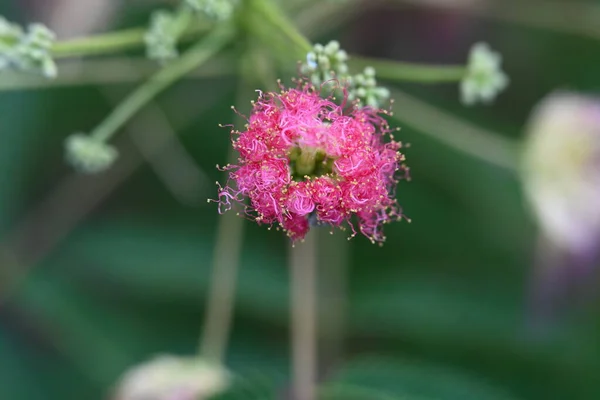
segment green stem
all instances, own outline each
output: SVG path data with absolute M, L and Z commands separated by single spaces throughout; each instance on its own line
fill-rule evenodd
M 353 56 L 350 60 L 349 64 L 356 69 L 362 70 L 367 66 L 371 66 L 375 68 L 379 78 L 398 81 L 408 81 L 426 83 L 451 82 L 457 82 L 461 80 L 465 73 L 465 67 L 453 65 L 447 66 L 442 66 L 391 61 Z M 274 4 L 269 0 L 254 0 L 253 4 L 255 8 L 264 18 L 268 22 L 282 34 L 294 43 L 304 54 L 312 49 L 310 41 L 296 28 L 294 23 Z
M 506 138 L 499 134 L 486 130 L 453 115 L 426 102 L 416 98 L 398 89 L 392 88 L 390 97 L 394 99 L 394 109 L 393 116 L 403 123 L 409 125 L 425 135 L 429 136 L 439 142 L 443 143 L 461 153 L 512 172 L 517 172 L 518 165 L 519 145 L 516 141 Z
M 88 55 L 113 53 L 139 47 L 144 44 L 144 35 L 146 31 L 144 28 L 133 28 L 99 35 L 62 41 L 55 43 L 52 49 L 53 58 L 57 59 L 71 57 Z
M 227 346 L 229 341 L 235 303 L 235 293 L 243 243 L 244 229 L 244 219 L 232 210 L 219 217 L 216 241 L 214 249 L 210 283 L 207 296 L 206 312 L 199 342 L 199 352 L 200 356 L 216 364 L 223 364 L 226 354 Z M 235 109 L 244 114 L 249 113 L 248 93 L 252 92 L 251 85 L 242 68 L 254 65 L 249 59 L 250 53 L 244 52 L 240 58 L 238 68 L 240 72 L 240 82 L 237 92 Z M 234 163 L 237 158 L 237 152 L 231 147 L 227 163 Z
M 292 360 L 293 390 L 295 400 L 316 400 L 317 360 L 317 290 L 316 286 L 317 274 L 317 253 L 317 242 L 314 234 L 309 233 L 303 243 L 297 243 L 291 250 L 290 258 L 292 319 L 291 324 L 292 338 Z
M 52 54 L 54 59 L 58 59 L 82 56 L 108 54 L 112 54 L 145 46 L 144 37 L 147 28 L 133 28 L 125 30 L 107 33 L 93 36 L 62 41 L 55 43 L 52 49 Z M 198 34 L 207 30 L 208 26 L 206 23 L 195 23 L 185 29 L 180 39 L 183 41 L 194 37 Z
M 425 83 L 458 82 L 463 78 L 466 72 L 466 67 L 458 65 L 433 65 L 403 62 L 354 56 L 350 57 L 349 63 L 352 68 L 361 70 L 368 66 L 375 68 L 378 78 L 393 81 L 405 81 Z
M 321 363 L 326 369 L 325 373 L 332 371 L 343 361 L 345 346 L 345 340 L 348 294 L 348 272 L 350 244 L 346 236 L 337 231 L 334 235 L 329 229 L 321 229 L 313 233 L 318 235 L 319 249 L 318 255 L 319 263 L 319 299 L 322 303 L 319 308 L 320 346 L 320 357 Z
M 243 240 L 244 219 L 240 217 L 231 211 L 219 217 L 216 242 L 214 250 L 210 284 L 207 297 L 206 313 L 199 344 L 199 354 L 204 358 L 216 364 L 223 364 L 230 335 L 235 297 L 235 292 Z M 232 149 L 229 161 L 235 160 L 235 155 Z
M 270 0 L 253 0 L 252 4 L 255 10 L 259 12 L 264 18 L 268 22 L 280 31 L 280 33 L 289 39 L 305 54 L 312 49 L 312 43 L 297 29 L 295 24 L 287 17 L 277 4 Z
M 139 58 L 118 57 L 114 58 L 87 59 L 79 63 L 67 63 L 61 67 L 61 72 L 58 78 L 50 80 L 44 77 L 28 74 L 23 74 L 19 71 L 4 71 L 0 82 L 0 92 L 5 91 L 35 89 L 57 87 L 105 85 L 140 82 L 150 78 L 159 68 L 156 62 L 147 59 Z M 236 74 L 234 67 L 235 63 L 231 56 L 224 56 L 214 57 L 201 67 L 186 75 L 185 79 L 218 78 Z
M 180 78 L 189 73 L 217 53 L 233 38 L 234 30 L 230 24 L 224 24 L 218 27 L 179 58 L 162 69 L 146 82 L 133 92 L 90 134 L 99 140 L 107 140 L 149 101 Z

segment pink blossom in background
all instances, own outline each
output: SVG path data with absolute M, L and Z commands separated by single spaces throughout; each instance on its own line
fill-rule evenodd
M 575 298 L 580 304 L 589 303 L 597 290 L 593 277 L 598 261 L 600 242 L 600 98 L 576 93 L 556 92 L 543 99 L 533 112 L 528 125 L 523 155 L 522 176 L 524 191 L 540 231 L 536 251 L 531 304 L 534 314 L 534 326 L 539 327 L 554 321 L 556 313 L 564 310 L 567 300 L 572 302 Z
M 313 86 L 301 82 L 297 88 L 261 94 L 255 103 L 244 131 L 233 131 L 233 147 L 239 154 L 237 164 L 224 167 L 230 172 L 228 184 L 219 191 L 220 211 L 230 210 L 233 202 L 243 203 L 249 200 L 244 206 L 246 215 L 258 223 L 279 226 L 294 240 L 303 239 L 313 224 L 325 224 L 338 227 L 347 222 L 355 234 L 358 230 L 373 242 L 383 242 L 385 238 L 382 229 L 385 223 L 402 218 L 401 209 L 395 198 L 395 189 L 398 181 L 407 174 L 400 143 L 393 140 L 392 131 L 383 116 L 385 111 L 368 107 L 359 108 L 354 104 L 337 105 L 331 98 L 323 98 Z

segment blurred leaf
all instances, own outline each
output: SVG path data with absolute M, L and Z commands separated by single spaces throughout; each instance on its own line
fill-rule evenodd
M 277 391 L 277 383 L 268 377 L 254 373 L 251 375 L 241 376 L 239 375 L 235 376 L 231 385 L 226 392 L 211 398 L 211 400 L 274 400 L 278 398 Z
M 357 388 L 356 393 L 360 396 L 361 390 L 371 389 L 375 398 L 387 399 L 384 396 L 378 397 L 377 393 L 394 395 L 388 399 L 443 400 L 503 400 L 516 399 L 505 391 L 485 382 L 481 377 L 473 376 L 457 369 L 440 366 L 421 361 L 402 360 L 389 358 L 373 358 L 354 361 L 344 366 L 334 375 L 332 387 L 342 389 L 346 384 Z M 347 388 L 348 398 L 365 398 L 367 397 L 352 397 L 352 390 Z M 336 399 L 341 397 L 331 397 Z

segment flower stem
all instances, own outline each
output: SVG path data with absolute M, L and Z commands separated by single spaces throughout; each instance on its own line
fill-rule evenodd
M 371 58 L 361 57 L 352 55 L 348 63 L 355 69 L 362 69 L 368 66 L 375 68 L 378 78 L 394 81 L 405 81 L 425 83 L 458 82 L 464 77 L 466 70 L 465 66 L 457 65 L 435 65 L 414 63 L 402 62 Z
M 206 308 L 206 314 L 201 337 L 199 351 L 202 357 L 217 364 L 222 364 L 225 356 L 226 349 L 230 334 L 236 284 L 242 244 L 244 219 L 232 212 L 228 212 L 220 216 L 217 231 L 216 244 L 214 250 L 211 277 Z M 229 157 L 230 160 L 235 158 L 233 150 Z
M 144 45 L 144 35 L 146 30 L 143 28 L 133 28 L 99 35 L 62 41 L 55 43 L 52 49 L 52 54 L 55 59 L 79 56 L 99 54 L 111 54 L 120 51 L 138 47 Z
M 315 400 L 316 394 L 317 362 L 316 312 L 317 304 L 317 296 L 316 281 L 317 275 L 316 266 L 317 258 L 316 251 L 317 244 L 315 236 L 309 233 L 303 243 L 298 243 L 291 248 L 290 258 L 292 319 L 291 323 L 292 337 L 292 367 L 294 400 Z
M 189 73 L 217 53 L 233 38 L 234 30 L 230 24 L 224 24 L 218 27 L 179 58 L 162 69 L 128 96 L 91 134 L 98 140 L 107 140 L 149 101 L 180 78 Z
M 332 235 L 328 229 L 320 229 L 313 232 L 319 236 L 318 241 L 321 245 L 318 252 L 319 268 L 319 299 L 323 302 L 319 308 L 320 316 L 319 322 L 320 332 L 320 360 L 327 373 L 338 366 L 343 360 L 344 355 L 348 291 L 348 266 L 350 246 L 346 236 L 338 232 Z
M 501 135 L 478 127 L 447 112 L 414 97 L 398 89 L 393 88 L 390 95 L 394 100 L 394 109 L 393 116 L 403 123 L 412 127 L 439 142 L 443 143 L 461 153 L 512 172 L 516 173 L 519 165 L 518 158 L 520 144 Z
M 304 54 L 311 50 L 312 46 L 311 42 L 297 29 L 295 25 L 273 1 L 269 0 L 253 0 L 252 4 L 255 10 L 259 12 L 265 20 L 278 30 L 301 50 Z
M 127 50 L 139 48 L 145 46 L 144 37 L 147 28 L 143 27 L 141 28 L 134 28 L 86 37 L 66 40 L 55 43 L 52 49 L 52 55 L 54 59 L 58 59 L 82 56 L 95 55 L 112 54 Z M 182 35 L 181 40 L 189 39 L 196 36 L 199 33 L 206 31 L 208 27 L 208 23 L 196 22 L 186 29 Z
M 75 63 L 69 63 L 61 66 L 61 72 L 58 78 L 50 80 L 44 77 L 27 74 L 23 74 L 18 71 L 6 71 L 0 80 L 0 92 L 6 91 L 61 87 L 87 86 L 94 85 L 105 85 L 140 82 L 150 78 L 159 68 L 156 62 L 140 58 L 118 57 L 97 59 L 90 59 Z M 231 55 L 225 55 L 214 57 L 199 68 L 186 75 L 185 79 L 209 79 L 235 75 L 234 62 Z
M 371 66 L 375 68 L 379 78 L 398 81 L 408 81 L 425 83 L 456 82 L 460 81 L 463 77 L 465 73 L 465 67 L 454 65 L 445 66 L 400 62 L 352 56 L 349 63 L 353 68 L 362 70 L 365 66 Z M 255 8 L 264 18 L 268 22 L 282 34 L 293 42 L 299 50 L 303 51 L 302 58 L 312 47 L 311 42 L 296 28 L 294 23 L 274 4 L 269 0 L 254 0 L 253 4 Z

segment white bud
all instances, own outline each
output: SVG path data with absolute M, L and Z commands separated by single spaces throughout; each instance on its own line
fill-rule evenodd
M 210 398 L 226 389 L 230 380 L 229 373 L 220 366 L 208 363 L 197 357 L 181 357 L 170 355 L 160 355 L 147 362 L 132 368 L 125 373 L 117 386 L 116 398 L 120 400 L 201 400 Z

